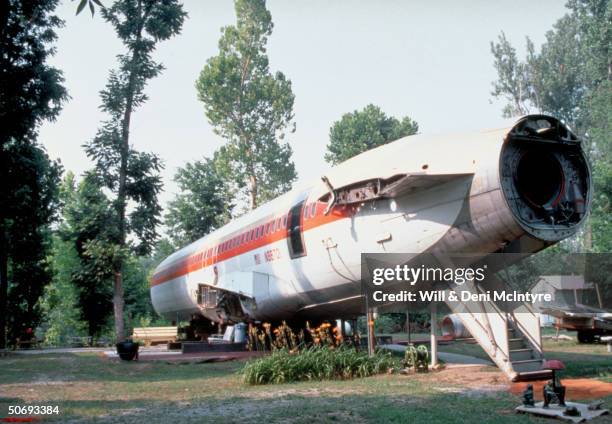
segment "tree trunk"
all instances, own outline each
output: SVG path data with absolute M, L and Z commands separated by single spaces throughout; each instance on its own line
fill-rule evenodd
M 119 183 L 116 202 L 116 206 L 118 218 L 119 242 L 120 247 L 124 249 L 126 237 L 125 215 L 127 198 L 126 197 L 126 189 L 129 151 L 129 136 L 131 116 L 133 110 L 134 88 L 136 77 L 136 64 L 138 63 L 140 52 L 135 49 L 132 53 L 129 78 L 126 93 L 126 104 L 124 114 L 122 121 L 121 142 L 121 160 L 119 174 Z M 125 337 L 124 314 L 123 265 L 122 251 L 118 260 L 115 266 L 114 290 L 113 301 L 115 325 L 115 330 L 117 342 L 123 341 Z M 147 11 L 141 18 L 140 28 L 138 29 L 137 38 L 135 45 L 138 46 L 140 41 L 143 24 L 148 13 Z M 141 1 L 138 1 L 138 8 L 140 13 L 142 5 Z
M 257 206 L 257 191 L 258 189 L 257 178 L 255 175 L 251 174 L 249 177 L 250 193 L 250 204 L 251 210 L 255 209 Z
M 6 243 L 7 243 L 5 230 L 3 226 L 0 226 L 0 349 L 4 349 L 6 345 L 7 304 L 8 290 L 8 255 Z
M 122 128 L 121 164 L 120 167 L 119 184 L 116 202 L 116 206 L 118 218 L 118 225 L 119 236 L 118 244 L 122 249 L 125 245 L 125 222 L 127 169 L 129 149 L 129 125 L 131 116 L 132 96 L 129 96 L 126 107 Z M 115 333 L 117 342 L 124 341 L 124 296 L 122 272 L 123 270 L 123 252 L 120 252 L 114 271 L 114 292 L 113 299 L 115 327 Z
M 593 245 L 592 238 L 592 231 L 591 218 L 590 216 L 587 220 L 585 227 L 584 238 L 584 243 L 583 247 L 584 251 L 589 252 L 593 251 L 592 250 Z
M 122 272 L 120 271 L 115 273 L 114 286 L 114 292 L 113 301 L 115 321 L 115 327 L 116 341 L 120 342 L 125 340 L 124 312 L 124 295 L 122 281 Z

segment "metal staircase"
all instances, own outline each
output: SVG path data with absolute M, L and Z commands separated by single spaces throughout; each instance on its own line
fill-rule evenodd
M 493 301 L 466 302 L 446 300 L 450 308 L 458 317 L 466 328 L 495 364 L 513 381 L 537 379 L 546 378 L 551 375 L 551 371 L 543 368 L 545 360 L 543 356 L 539 317 L 526 303 L 516 304 L 508 311 L 502 311 Z M 478 292 L 476 287 L 471 287 L 473 294 Z M 449 288 L 448 291 L 458 291 L 458 288 Z M 460 290 L 466 290 L 465 285 Z

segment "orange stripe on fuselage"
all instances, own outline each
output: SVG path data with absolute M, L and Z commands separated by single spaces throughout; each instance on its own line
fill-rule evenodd
M 243 234 L 249 233 L 253 230 L 263 227 L 265 232 L 266 226 L 281 219 L 288 214 L 279 216 L 277 215 L 258 221 L 256 225 L 250 225 L 243 229 L 236 231 L 224 238 L 214 245 L 204 247 L 197 252 L 185 258 L 176 261 L 153 275 L 151 281 L 151 286 L 155 286 L 185 275 L 205 268 L 248 252 L 287 238 L 288 234 L 288 228 L 282 228 L 253 240 L 246 242 L 238 242 L 236 246 L 216 255 L 205 256 L 210 249 L 214 254 L 215 248 L 237 237 L 241 238 Z M 334 207 L 328 215 L 322 214 L 326 207 L 325 203 L 317 202 L 315 216 L 311 214 L 312 203 L 305 204 L 301 211 L 302 227 L 302 232 L 354 215 L 355 208 L 346 206 Z M 307 219 L 304 216 L 304 210 L 308 211 Z

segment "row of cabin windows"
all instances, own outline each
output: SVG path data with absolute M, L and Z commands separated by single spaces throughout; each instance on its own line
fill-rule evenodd
M 238 235 L 214 248 L 208 249 L 204 259 L 210 258 L 211 256 L 219 254 L 244 244 L 258 239 L 266 235 L 268 235 L 287 228 L 287 215 L 277 218 L 265 224 L 263 224 L 255 228 Z
M 204 259 L 208 259 L 215 255 L 222 253 L 239 246 L 262 237 L 287 228 L 287 223 L 288 215 L 284 215 L 282 218 L 280 217 L 249 231 L 247 231 L 221 244 L 214 248 L 209 248 L 204 255 Z M 313 204 L 307 205 L 303 208 L 303 215 L 304 219 L 315 218 L 317 211 L 317 204 L 315 201 Z

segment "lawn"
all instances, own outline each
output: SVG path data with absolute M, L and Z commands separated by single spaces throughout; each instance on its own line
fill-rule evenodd
M 112 362 L 96 354 L 49 354 L 12 356 L 0 359 L 0 418 L 5 417 L 9 405 L 59 405 L 61 414 L 44 421 L 69 422 L 144 422 L 148 424 L 163 423 L 227 422 L 304 423 L 335 422 L 358 423 L 362 422 L 393 423 L 413 422 L 436 423 L 494 422 L 500 423 L 551 422 L 514 414 L 513 409 L 521 400 L 507 391 L 508 383 L 499 371 L 491 367 L 445 370 L 435 373 L 406 376 L 397 374 L 344 381 L 309 382 L 266 386 L 248 386 L 242 383 L 238 372 L 244 363 L 234 362 L 201 364 L 133 363 Z M 564 360 L 577 374 L 586 368 L 574 364 L 602 362 L 610 365 L 609 355 L 576 345 L 571 346 L 557 345 L 559 355 L 566 355 Z M 609 417 L 595 422 L 612 422 Z M 612 405 L 612 394 L 606 399 Z

